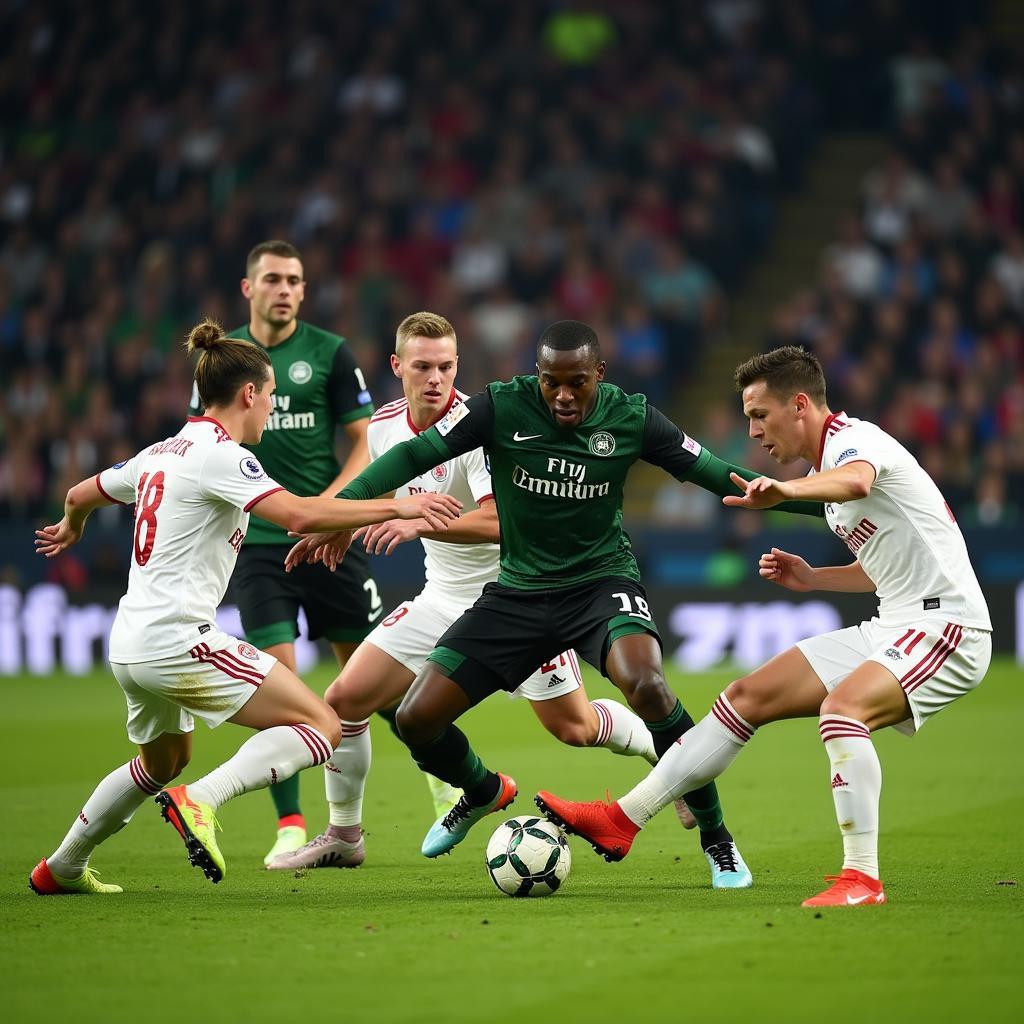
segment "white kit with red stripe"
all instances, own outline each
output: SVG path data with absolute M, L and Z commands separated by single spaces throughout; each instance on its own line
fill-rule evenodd
M 823 432 L 817 469 L 823 471 L 861 461 L 872 465 L 876 475 L 869 494 L 862 499 L 824 506 L 829 528 L 847 544 L 876 588 L 879 603 L 878 620 L 886 625 L 907 626 L 924 615 L 976 629 L 992 630 L 989 612 L 968 555 L 962 533 L 935 483 L 905 447 L 873 423 L 838 414 L 829 415 Z
M 485 584 L 496 579 L 499 571 L 499 550 L 496 544 L 457 545 L 423 538 L 427 586 L 434 598 L 443 600 L 447 595 L 462 605 L 466 593 L 473 591 L 476 597 Z M 450 494 L 461 502 L 464 514 L 477 508 L 481 502 L 493 496 L 490 473 L 482 449 L 475 449 L 440 465 L 407 483 L 395 492 L 398 497 L 420 493 Z M 371 460 L 376 459 L 396 445 L 420 434 L 410 418 L 407 400 L 403 398 L 383 406 L 373 415 L 368 428 L 368 446 Z M 454 388 L 441 416 L 467 397 Z
M 110 661 L 123 664 L 137 664 L 188 652 L 209 637 L 249 522 L 249 512 L 261 499 L 283 488 L 268 476 L 254 455 L 236 443 L 218 422 L 208 417 L 191 417 L 177 435 L 150 446 L 126 462 L 100 472 L 95 479 L 101 492 L 112 500 L 135 505 L 134 545 L 127 591 L 120 603 L 110 637 Z

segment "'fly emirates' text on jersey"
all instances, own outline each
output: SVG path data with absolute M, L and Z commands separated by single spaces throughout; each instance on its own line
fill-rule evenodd
M 922 613 L 930 613 L 968 627 L 992 630 L 988 609 L 968 555 L 963 536 L 937 486 L 909 451 L 875 424 L 838 413 L 828 417 L 823 433 L 819 467 L 820 472 L 862 460 L 873 467 L 877 475 L 867 498 L 825 505 L 826 520 L 831 530 L 845 542 L 875 586 L 879 601 L 879 619 L 882 624 L 898 626 L 920 619 Z
M 638 580 L 639 571 L 622 524 L 623 485 L 630 467 L 640 459 L 659 466 L 683 482 L 712 456 L 639 395 L 628 395 L 612 384 L 599 383 L 593 408 L 579 427 L 560 428 L 540 395 L 537 376 L 523 376 L 506 383 L 496 383 L 454 407 L 436 424 L 416 438 L 394 448 L 386 458 L 372 464 L 342 491 L 342 497 L 365 497 L 386 492 L 428 470 L 441 459 L 447 461 L 482 447 L 487 456 L 501 527 L 499 583 L 517 589 L 535 590 L 564 588 L 595 579 L 618 576 Z
M 497 579 L 499 568 L 499 548 L 497 544 L 454 544 L 422 537 L 421 542 L 425 552 L 425 571 L 428 588 L 449 593 L 461 603 L 470 595 L 478 595 L 485 584 Z M 450 494 L 462 503 L 464 514 L 477 508 L 483 500 L 493 497 L 492 483 L 483 451 L 478 448 L 434 467 L 396 490 L 396 498 L 419 493 Z M 410 418 L 407 400 L 403 398 L 380 408 L 371 419 L 367 434 L 370 459 L 374 460 L 395 446 L 420 434 Z M 467 397 L 453 390 L 443 414 Z
M 233 441 L 219 422 L 207 417 L 191 417 L 176 436 L 151 445 L 126 462 L 102 471 L 96 478 L 100 491 L 110 499 L 135 506 L 134 544 L 127 592 L 121 599 L 110 637 L 110 661 L 131 665 L 177 654 L 193 647 L 213 626 L 249 522 L 249 511 L 259 500 L 283 488 L 267 475 L 254 455 Z

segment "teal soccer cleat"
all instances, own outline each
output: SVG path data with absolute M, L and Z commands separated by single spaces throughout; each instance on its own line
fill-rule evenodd
M 712 885 L 713 889 L 739 889 L 752 887 L 753 881 L 752 874 L 741 856 L 735 843 L 731 841 L 723 841 L 708 847 L 703 851 L 711 869 Z
M 500 788 L 494 800 L 483 806 L 470 805 L 465 795 L 461 796 L 456 805 L 433 824 L 424 838 L 421 848 L 424 857 L 433 858 L 448 853 L 465 838 L 472 826 L 488 814 L 505 809 L 517 796 L 517 786 L 515 780 L 498 772 Z

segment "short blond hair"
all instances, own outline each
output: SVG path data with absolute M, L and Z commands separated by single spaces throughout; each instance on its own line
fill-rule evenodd
M 420 311 L 407 316 L 399 325 L 396 331 L 395 346 L 395 353 L 400 359 L 408 341 L 416 337 L 423 337 L 435 339 L 450 337 L 457 343 L 454 327 L 444 316 L 427 311 Z

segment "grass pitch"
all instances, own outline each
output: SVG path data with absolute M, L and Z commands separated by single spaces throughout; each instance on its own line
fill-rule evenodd
M 302 876 L 262 871 L 262 855 L 273 839 L 272 805 L 264 793 L 243 797 L 221 810 L 227 878 L 215 888 L 187 864 L 183 846 L 150 802 L 92 858 L 103 878 L 125 886 L 123 897 L 38 898 L 26 888 L 30 867 L 54 848 L 98 779 L 133 754 L 124 736 L 121 691 L 106 673 L 82 679 L 4 679 L 2 797 L 6 824 L 0 970 L 7 1021 L 285 1021 L 308 1017 L 375 1022 L 529 1020 L 863 1021 L 959 1021 L 978 1014 L 988 1022 L 1024 1019 L 1020 960 L 1024 936 L 1020 728 L 1024 712 L 1019 669 L 998 661 L 979 690 L 936 719 L 912 742 L 889 731 L 876 738 L 884 767 L 882 869 L 890 904 L 881 908 L 815 913 L 799 907 L 842 862 L 824 756 L 813 721 L 781 723 L 763 729 L 720 784 L 729 823 L 756 878 L 753 890 L 713 893 L 695 835 L 681 831 L 670 809 L 650 825 L 624 862 L 609 866 L 574 838 L 572 874 L 560 893 L 542 900 L 512 900 L 495 890 L 482 865 L 489 824 L 481 825 L 451 856 L 428 862 L 417 851 L 432 817 L 426 788 L 407 755 L 381 722 L 373 721 L 374 759 L 366 801 L 367 863 L 357 871 L 321 870 Z M 646 767 L 636 759 L 562 747 L 539 728 L 527 705 L 497 695 L 466 717 L 465 729 L 486 763 L 515 775 L 522 793 L 509 813 L 526 813 L 539 787 L 581 799 L 623 792 Z M 200 724 L 188 782 L 234 751 L 246 734 L 228 725 L 212 733 Z M 722 672 L 670 680 L 696 717 L 703 715 L 730 675 Z M 302 779 L 305 808 L 312 828 L 326 821 L 319 770 Z M 590 674 L 590 696 L 612 695 L 607 683 Z M 320 670 L 309 681 L 322 690 L 330 673 Z

